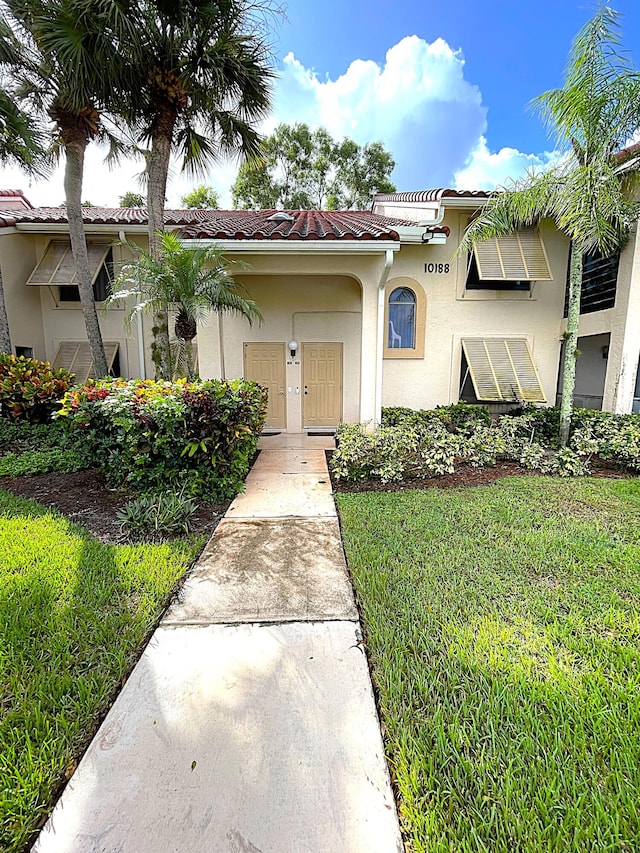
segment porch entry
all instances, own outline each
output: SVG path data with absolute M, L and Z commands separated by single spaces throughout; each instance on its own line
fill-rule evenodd
M 285 343 L 244 343 L 244 375 L 247 380 L 255 381 L 268 389 L 268 407 L 265 428 L 272 429 L 286 429 L 285 361 Z
M 302 343 L 303 420 L 303 428 L 324 427 L 335 427 L 342 419 L 343 383 L 343 344 L 335 343 Z

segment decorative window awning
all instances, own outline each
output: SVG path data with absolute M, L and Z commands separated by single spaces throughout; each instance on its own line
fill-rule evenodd
M 71 249 L 70 242 L 65 240 L 53 240 L 49 244 L 43 257 L 36 266 L 28 280 L 26 285 L 37 286 L 61 286 L 78 285 L 78 276 Z M 87 246 L 91 283 L 94 283 L 106 259 L 110 246 L 106 243 L 88 242 Z
M 552 280 L 546 249 L 537 229 L 528 228 L 500 237 L 474 244 L 473 250 L 477 266 L 479 279 L 498 281 L 535 281 Z
M 88 342 L 65 341 L 60 344 L 52 366 L 56 368 L 63 368 L 74 374 L 78 383 L 84 383 L 90 378 L 95 378 L 94 365 L 90 347 Z M 108 368 L 111 372 L 118 353 L 119 343 L 103 343 Z
M 464 338 L 461 343 L 477 399 L 492 402 L 545 402 L 546 398 L 541 383 L 527 340 L 523 338 Z

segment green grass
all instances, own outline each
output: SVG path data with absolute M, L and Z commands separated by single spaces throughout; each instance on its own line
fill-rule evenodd
M 400 800 L 401 822 L 411 850 L 448 853 L 474 851 L 636 851 L 640 845 L 640 480 L 561 481 L 537 477 L 510 479 L 482 488 L 337 495 L 345 546 L 364 621 L 367 647 L 379 696 L 387 752 Z
M 131 668 L 177 582 L 201 549 L 203 540 L 184 540 L 162 545 L 126 546 L 105 546 L 61 516 L 37 504 L 0 492 L 0 850 L 20 852 L 49 812 L 58 789 L 72 769 Z

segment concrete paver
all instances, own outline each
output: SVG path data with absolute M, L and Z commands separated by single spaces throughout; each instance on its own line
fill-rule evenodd
M 306 434 L 292 434 L 283 433 L 274 435 L 265 435 L 260 438 L 258 444 L 259 449 L 273 450 L 292 449 L 297 449 L 305 451 L 320 449 L 333 449 L 335 446 L 335 440 L 333 436 Z
M 297 519 L 222 521 L 180 593 L 179 598 L 169 609 L 163 624 L 183 623 L 276 622 L 315 619 L 357 620 L 358 616 L 346 568 L 337 518 L 321 519 Z
M 367 669 L 355 624 L 350 622 L 279 625 L 158 629 L 63 795 L 52 821 L 40 836 L 33 853 L 99 852 L 138 853 L 226 851 L 230 853 L 387 853 L 401 851 L 393 803 L 382 756 L 382 745 Z
M 324 449 L 311 450 L 287 449 L 285 450 L 270 450 L 266 452 L 261 452 L 253 466 L 252 473 L 271 471 L 285 474 L 300 473 L 326 473 L 327 469 Z
M 272 472 L 260 472 L 250 471 L 246 481 L 247 491 L 235 497 L 225 517 L 232 518 L 327 517 L 335 517 L 336 513 L 331 491 L 331 486 L 328 474 L 288 474 Z

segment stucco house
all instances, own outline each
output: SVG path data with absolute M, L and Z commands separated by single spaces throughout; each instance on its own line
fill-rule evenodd
M 471 257 L 452 257 L 469 219 L 487 197 L 485 193 L 441 189 L 374 196 L 371 211 L 251 211 L 167 210 L 165 221 L 188 245 L 215 241 L 231 258 L 244 262 L 238 277 L 259 305 L 265 323 L 250 327 L 243 318 L 212 315 L 198 330 L 199 373 L 206 378 L 247 376 L 269 387 L 270 399 L 267 428 L 292 432 L 330 429 L 342 420 L 378 422 L 382 406 L 432 407 L 465 399 L 500 407 L 522 399 L 552 405 L 557 399 L 569 246 L 551 223 L 478 246 Z M 33 208 L 20 191 L 0 191 L 0 266 L 15 351 L 69 367 L 82 377 L 91 370 L 74 275 L 64 208 Z M 639 407 L 640 393 L 636 386 L 640 353 L 640 241 L 635 231 L 618 259 L 589 258 L 585 268 L 576 395 L 579 404 L 623 413 Z M 97 301 L 105 300 L 113 270 L 127 257 L 122 240 L 146 245 L 146 215 L 143 209 L 86 208 L 84 214 Z M 127 332 L 124 306 L 98 312 L 113 372 L 134 378 L 153 374 L 149 355 L 151 318 L 145 316 Z

